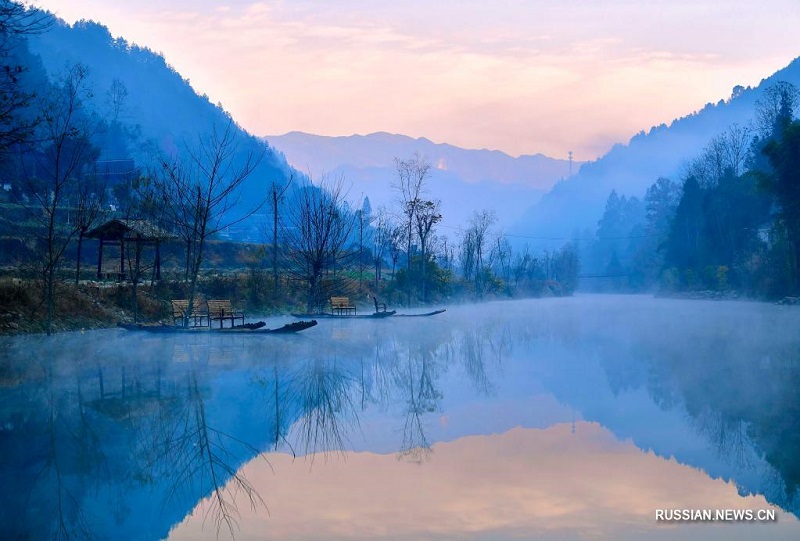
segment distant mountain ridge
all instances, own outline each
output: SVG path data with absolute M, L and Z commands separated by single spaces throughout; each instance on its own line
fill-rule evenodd
M 613 188 L 624 195 L 640 197 L 660 175 L 679 180 L 682 165 L 697 156 L 713 137 L 735 123 L 746 124 L 753 119 L 757 101 L 766 86 L 782 80 L 800 86 L 800 58 L 752 88 L 737 88 L 730 98 L 707 105 L 699 111 L 634 136 L 626 145 L 618 144 L 600 159 L 589 163 L 572 163 L 575 174 L 570 176 L 570 162 L 539 155 L 513 157 L 498 151 L 462 149 L 451 145 L 381 132 L 363 136 L 327 137 L 294 132 L 265 138 L 271 145 L 248 184 L 248 197 L 263 198 L 267 183 L 310 171 L 315 178 L 324 173 L 344 176 L 352 185 L 349 199 L 354 202 L 366 195 L 374 207 L 393 204 L 397 196 L 391 186 L 395 179 L 394 158 L 406 158 L 417 152 L 428 157 L 434 167 L 428 196 L 442 199 L 446 226 L 461 227 L 474 210 L 491 209 L 497 211 L 501 226 L 517 237 L 548 240 L 549 245 L 594 232 L 608 194 Z M 165 149 L 196 142 L 199 136 L 231 120 L 222 107 L 202 96 L 158 54 L 115 37 L 101 24 L 83 21 L 71 26 L 56 18 L 50 31 L 29 37 L 29 45 L 51 77 L 76 61 L 88 66 L 98 108 L 115 78 L 125 83 L 128 95 L 121 119 L 139 130 L 142 139 Z M 264 148 L 257 139 L 239 129 L 244 142 L 242 152 L 259 152 Z M 101 156 L 107 160 L 129 157 L 115 154 Z
M 265 137 L 269 144 L 284 154 L 288 163 L 300 171 L 310 172 L 313 177 L 342 175 L 351 186 L 351 197 L 361 193 L 369 197 L 373 208 L 379 205 L 390 206 L 396 197 L 391 185 L 396 181 L 395 158 L 405 159 L 417 153 L 428 158 L 432 166 L 429 197 L 442 199 L 445 224 L 454 227 L 464 225 L 474 210 L 491 209 L 497 211 L 500 224 L 507 226 L 519 219 L 524 211 L 560 179 L 570 175 L 569 161 L 550 158 L 540 154 L 514 157 L 499 151 L 463 149 L 452 145 L 435 143 L 425 138 L 416 138 L 383 132 L 369 134 L 335 137 L 291 132 L 284 135 Z M 575 170 L 581 164 L 573 163 Z
M 359 168 L 382 167 L 388 164 L 393 165 L 395 157 L 403 158 L 417 152 L 428 157 L 437 169 L 451 171 L 466 182 L 492 181 L 507 184 L 525 184 L 537 189 L 548 189 L 559 179 L 569 175 L 569 161 L 547 157 L 541 154 L 520 156 L 516 158 L 497 150 L 478 149 L 465 149 L 453 145 L 433 142 L 426 138 L 414 138 L 403 135 L 378 132 L 372 134 L 331 137 L 293 131 L 281 136 L 266 136 L 267 141 L 286 154 L 287 161 L 302 171 L 308 163 L 329 172 L 343 165 Z M 577 170 L 581 163 L 576 162 L 572 165 Z
M 596 161 L 584 164 L 577 174 L 557 184 L 535 205 L 528 209 L 523 218 L 511 228 L 510 233 L 530 238 L 544 245 L 563 242 L 574 236 L 585 236 L 586 232 L 593 234 L 603 211 L 605 202 L 611 190 L 630 196 L 642 197 L 648 187 L 662 176 L 679 182 L 682 167 L 700 154 L 713 137 L 721 133 L 734 124 L 746 125 L 754 119 L 757 102 L 765 88 L 780 81 L 786 81 L 800 87 L 800 57 L 764 80 L 755 88 L 736 87 L 729 99 L 707 104 L 702 110 L 675 120 L 668 126 L 662 124 L 637 134 L 626 145 L 618 144 Z

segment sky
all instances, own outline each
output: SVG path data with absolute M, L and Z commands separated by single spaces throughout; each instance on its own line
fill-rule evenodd
M 800 55 L 800 3 L 796 0 L 649 0 L 497 0 L 440 1 L 418 0 L 290 0 L 259 1 L 245 0 L 37 0 L 30 2 L 67 20 L 92 19 L 108 26 L 113 35 L 158 52 L 190 82 L 196 91 L 223 105 L 243 127 L 255 135 L 278 135 L 291 131 L 337 136 L 387 131 L 470 148 L 489 148 L 513 155 L 541 153 L 563 159 L 572 150 L 576 160 L 593 160 L 638 132 L 699 110 L 707 103 L 727 99 L 735 85 L 753 86 Z

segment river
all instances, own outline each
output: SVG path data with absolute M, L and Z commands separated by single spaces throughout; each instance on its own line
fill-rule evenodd
M 319 326 L 291 336 L 150 335 L 120 330 L 0 338 L 0 438 L 2 490 L 0 526 L 4 538 L 187 539 L 438 539 L 701 539 L 800 538 L 800 394 L 800 308 L 757 303 L 657 299 L 645 296 L 580 295 L 568 298 L 507 301 L 450 307 L 437 317 L 375 320 L 321 320 Z M 268 324 L 275 327 L 289 319 L 270 318 Z

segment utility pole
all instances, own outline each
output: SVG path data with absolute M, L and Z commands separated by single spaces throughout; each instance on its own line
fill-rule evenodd
M 361 288 L 363 280 L 363 234 L 364 224 L 363 207 L 357 211 L 359 223 L 359 292 Z
M 573 173 L 573 153 L 570 149 L 570 151 L 568 151 L 569 165 L 569 176 L 571 177 Z

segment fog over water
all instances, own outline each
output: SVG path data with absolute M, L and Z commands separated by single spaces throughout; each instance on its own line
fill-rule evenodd
M 321 320 L 318 326 L 293 336 L 148 335 L 120 330 L 0 339 L 0 445 L 4 494 L 0 512 L 0 531 L 32 539 L 48 539 L 58 532 L 91 534 L 98 539 L 212 538 L 217 534 L 247 539 L 441 539 L 690 537 L 695 538 L 798 538 L 800 429 L 800 309 L 759 303 L 685 301 L 636 296 L 582 295 L 570 298 L 511 301 L 452 307 L 438 317 L 373 320 Z M 657 524 L 653 513 L 659 508 L 777 509 L 778 521 L 765 524 Z M 271 318 L 267 325 L 278 326 L 285 319 Z

